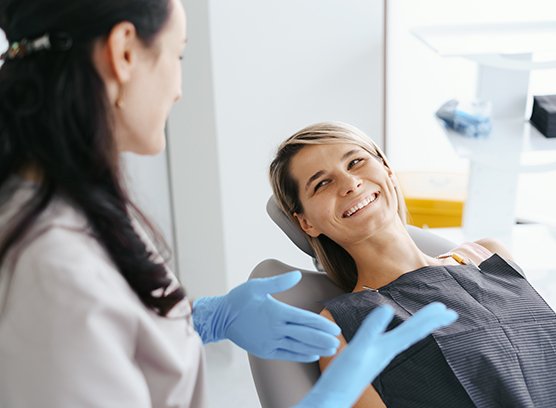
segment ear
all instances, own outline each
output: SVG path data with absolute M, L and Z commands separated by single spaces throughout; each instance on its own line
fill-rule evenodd
M 314 238 L 318 237 L 321 233 L 314 227 L 312 225 L 303 214 L 293 213 L 295 214 L 293 214 L 296 219 L 297 220 L 300 227 L 306 234 Z
M 132 71 L 138 57 L 139 48 L 141 44 L 138 38 L 135 27 L 132 23 L 124 21 L 114 26 L 109 35 L 106 44 L 106 49 L 107 57 L 112 76 L 121 84 L 129 82 L 132 76 Z

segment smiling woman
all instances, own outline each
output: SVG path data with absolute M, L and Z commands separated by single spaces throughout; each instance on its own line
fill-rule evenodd
M 319 233 L 309 221 L 303 206 L 313 206 L 317 209 L 324 204 L 320 198 L 327 195 L 326 190 L 337 188 L 339 183 L 349 182 L 349 174 L 359 175 L 360 171 L 373 167 L 380 166 L 389 171 L 391 167 L 383 153 L 377 145 L 356 127 L 343 123 L 327 122 L 304 128 L 282 143 L 274 160 L 270 167 L 270 176 L 273 189 L 283 211 L 296 219 L 307 233 L 310 241 L 320 262 L 337 283 L 345 290 L 351 290 L 357 281 L 357 275 L 352 257 L 328 235 Z M 401 190 L 396 188 L 394 193 L 397 213 L 401 221 L 405 223 L 407 211 Z M 305 177 L 303 183 L 304 189 L 298 191 L 299 180 L 293 174 L 297 172 L 297 177 Z M 310 161 L 308 166 L 302 165 L 295 169 L 295 163 L 304 163 L 304 158 Z M 336 158 L 339 154 L 341 158 L 335 169 L 332 157 Z M 356 201 L 350 205 L 346 203 L 345 211 L 360 203 Z M 391 177 L 396 184 L 395 177 L 390 170 Z M 341 178 L 334 185 L 334 177 Z M 300 160 L 293 161 L 292 158 L 299 156 Z M 320 166 L 328 163 L 331 168 Z M 352 200 L 353 194 L 348 198 Z M 329 189 L 328 183 L 332 184 Z M 301 196 L 307 199 L 302 200 Z
M 331 278 L 348 293 L 328 302 L 321 314 L 341 326 L 340 350 L 353 338 L 365 316 L 381 305 L 388 304 L 396 311 L 390 330 L 405 321 L 422 307 L 434 301 L 443 302 L 459 313 L 460 318 L 454 325 L 436 331 L 426 339 L 399 355 L 367 389 L 356 406 L 361 407 L 488 407 L 497 406 L 550 407 L 556 397 L 556 351 L 552 339 L 556 338 L 556 315 L 524 278 L 506 250 L 495 241 L 487 239 L 462 245 L 434 259 L 420 251 L 405 229 L 405 207 L 393 170 L 380 150 L 358 129 L 342 123 L 332 122 L 309 126 L 283 142 L 269 169 L 274 193 L 283 211 L 305 231 L 320 263 Z M 322 357 L 320 369 L 325 369 L 334 357 Z
M 377 230 L 372 224 L 377 218 L 377 214 L 370 218 L 371 210 L 383 212 L 382 217 L 393 217 L 397 214 L 398 204 L 392 179 L 393 173 L 387 168 L 379 157 L 370 153 L 362 148 L 352 149 L 350 145 L 333 144 L 329 145 L 307 147 L 298 153 L 291 163 L 290 170 L 294 180 L 307 181 L 304 188 L 299 195 L 304 211 L 300 213 L 295 211 L 294 215 L 305 232 L 312 237 L 317 237 L 323 233 L 335 241 L 344 245 L 342 229 L 347 228 L 351 230 L 350 238 L 357 238 L 357 234 L 353 234 L 355 227 L 363 225 L 371 230 Z M 367 186 L 362 185 L 368 180 Z M 385 205 L 379 206 L 380 201 Z

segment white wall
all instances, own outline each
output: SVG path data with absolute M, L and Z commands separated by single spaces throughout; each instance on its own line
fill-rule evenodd
M 186 287 L 193 296 L 218 293 L 245 280 L 254 266 L 265 258 L 274 257 L 301 267 L 312 267 L 309 258 L 296 249 L 268 218 L 264 207 L 270 194 L 267 169 L 278 143 L 303 126 L 321 120 L 343 120 L 359 126 L 382 145 L 382 99 L 383 1 L 353 0 L 285 0 L 278 2 L 212 0 L 204 2 L 185 0 L 188 18 L 189 44 L 184 65 L 184 100 L 175 108 L 169 123 L 179 262 Z

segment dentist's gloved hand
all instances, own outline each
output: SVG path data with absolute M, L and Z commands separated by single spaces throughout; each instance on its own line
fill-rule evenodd
M 267 359 L 275 359 L 305 362 L 315 361 L 321 356 L 334 355 L 339 344 L 337 337 L 340 332 L 339 327 L 320 315 L 284 304 L 269 295 L 286 290 L 297 284 L 301 278 L 301 272 L 295 271 L 271 278 L 253 279 L 235 288 L 224 296 L 199 298 L 193 304 L 193 319 L 195 328 L 205 344 L 225 339 L 230 340 L 253 355 Z
M 389 306 L 382 306 L 378 308 L 366 318 L 352 340 L 327 368 L 313 388 L 301 402 L 295 408 L 335 408 L 350 407 L 355 403 L 362 393 L 389 363 L 395 356 L 440 327 L 449 325 L 455 321 L 458 315 L 455 311 L 448 309 L 441 303 L 433 303 L 423 308 L 412 317 L 391 331 L 383 333 L 393 316 L 393 309 Z

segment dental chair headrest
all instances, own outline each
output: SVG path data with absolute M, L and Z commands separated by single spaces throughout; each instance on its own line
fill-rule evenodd
M 273 194 L 269 199 L 266 206 L 267 212 L 271 218 L 298 248 L 313 258 L 315 258 L 314 252 L 305 234 L 298 225 L 294 222 L 280 209 Z

